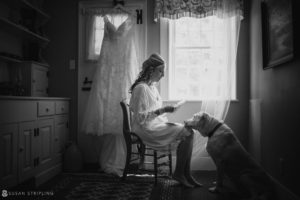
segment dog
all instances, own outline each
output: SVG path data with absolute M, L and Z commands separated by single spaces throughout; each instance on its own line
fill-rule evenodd
M 185 126 L 197 130 L 204 137 L 209 137 L 205 148 L 217 167 L 217 177 L 216 186 L 209 188 L 209 192 L 220 193 L 223 186 L 223 179 L 226 175 L 236 187 L 239 192 L 243 197 L 243 198 L 265 200 L 274 199 L 274 193 L 273 184 L 271 178 L 264 170 L 251 156 L 244 148 L 232 130 L 224 123 L 204 112 L 196 113 L 191 119 L 185 121 Z

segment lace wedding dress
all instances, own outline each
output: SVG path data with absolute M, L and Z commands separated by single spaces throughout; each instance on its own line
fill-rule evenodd
M 134 31 L 135 21 L 133 16 L 129 16 L 117 27 L 113 22 L 114 16 L 104 16 L 104 36 L 102 44 L 98 67 L 94 75 L 92 88 L 90 94 L 86 107 L 82 128 L 85 133 L 99 136 L 104 135 L 101 149 L 100 162 L 101 168 L 107 172 L 121 175 L 125 164 L 126 153 L 125 150 L 125 142 L 122 133 L 122 124 L 123 120 L 122 111 L 120 105 L 120 101 L 125 98 L 129 98 L 129 89 L 138 73 L 138 68 L 136 51 L 134 41 Z

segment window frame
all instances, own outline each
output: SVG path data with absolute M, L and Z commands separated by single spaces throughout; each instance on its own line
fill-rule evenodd
M 172 68 L 174 61 L 174 57 L 171 56 L 172 51 L 174 51 L 174 39 L 173 35 L 175 34 L 170 34 L 170 32 L 175 30 L 173 23 L 169 23 L 169 20 L 165 18 L 160 18 L 159 22 L 160 30 L 160 52 L 161 56 L 165 59 L 166 63 L 165 76 L 160 82 L 158 86 L 160 91 L 160 93 L 163 99 L 167 101 L 177 101 L 181 99 L 175 99 L 170 97 L 170 93 L 172 92 L 168 89 L 170 89 L 171 81 L 170 73 L 172 73 Z M 236 61 L 232 71 L 231 84 L 232 86 L 231 97 L 230 101 L 238 101 L 237 94 L 237 66 Z M 194 102 L 204 101 L 203 100 L 187 99 L 187 101 Z M 237 35 L 238 37 L 238 32 Z

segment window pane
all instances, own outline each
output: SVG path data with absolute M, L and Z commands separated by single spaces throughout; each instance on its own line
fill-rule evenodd
M 172 72 L 170 90 L 170 97 L 173 99 L 180 99 L 184 98 L 189 99 L 199 99 L 212 98 L 218 95 L 216 91 L 218 87 L 219 82 L 221 81 L 220 77 L 219 66 L 217 65 L 213 65 L 212 57 L 211 53 L 211 49 L 207 48 L 208 49 L 176 49 L 174 56 L 175 58 L 174 63 L 174 67 Z
M 178 20 L 176 20 L 173 22 L 175 25 L 175 46 L 180 47 L 180 46 L 185 47 L 190 46 L 188 47 L 195 46 L 208 46 L 211 44 L 212 40 L 212 21 L 206 18 L 202 19 L 190 18 L 183 17 Z
M 103 17 L 97 16 L 95 20 L 96 20 L 95 25 L 95 54 L 98 55 L 100 54 L 102 44 L 102 40 L 104 35 L 104 24 Z

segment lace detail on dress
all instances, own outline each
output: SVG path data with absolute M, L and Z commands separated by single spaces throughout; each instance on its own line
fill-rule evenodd
M 104 18 L 104 36 L 102 44 L 98 67 L 94 75 L 93 84 L 88 101 L 83 124 L 83 130 L 88 134 L 102 135 L 107 133 L 118 134 L 122 134 L 122 114 L 119 103 L 123 98 L 129 98 L 129 89 L 138 73 L 138 68 L 136 51 L 134 43 L 134 29 L 135 23 L 133 23 L 132 16 L 130 16 L 117 27 L 105 16 Z

